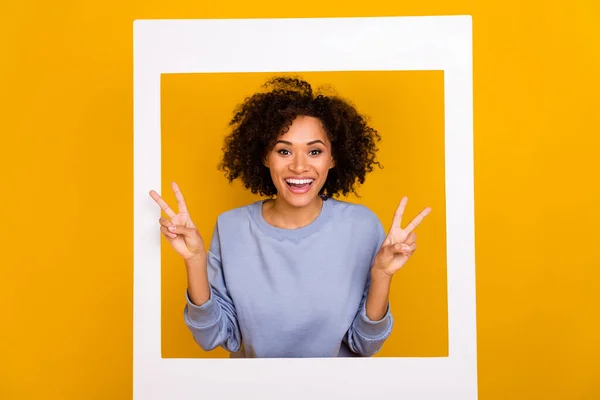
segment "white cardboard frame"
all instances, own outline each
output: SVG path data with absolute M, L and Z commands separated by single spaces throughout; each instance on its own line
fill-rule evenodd
M 448 399 L 477 400 L 476 310 L 474 239 L 472 32 L 471 16 L 427 16 L 417 17 L 281 19 L 168 20 L 138 20 L 134 22 L 134 319 L 133 370 L 135 399 L 279 399 L 293 400 L 344 398 L 348 399 L 381 398 L 443 400 Z M 444 70 L 448 316 L 449 356 L 436 358 L 270 359 L 161 359 L 161 278 L 160 235 L 156 225 L 161 211 L 147 193 L 161 187 L 160 75 L 167 73 L 348 71 L 349 70 Z

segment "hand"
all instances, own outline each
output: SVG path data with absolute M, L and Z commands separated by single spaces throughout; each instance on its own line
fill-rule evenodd
M 413 232 L 425 217 L 431 212 L 431 208 L 427 207 L 422 211 L 410 222 L 406 228 L 401 228 L 401 222 L 406 205 L 408 201 L 408 197 L 403 197 L 395 213 L 392 225 L 386 238 L 376 256 L 372 270 L 375 273 L 380 273 L 386 277 L 390 277 L 402 267 L 410 258 L 416 249 L 416 233 Z
M 158 193 L 153 190 L 149 192 L 150 195 L 160 207 L 168 216 L 170 220 L 161 216 L 159 219 L 161 233 L 171 245 L 186 261 L 198 256 L 204 257 L 206 252 L 204 242 L 192 220 L 188 212 L 184 198 L 177 184 L 173 181 L 172 186 L 178 204 L 179 212 L 176 214 L 162 198 Z

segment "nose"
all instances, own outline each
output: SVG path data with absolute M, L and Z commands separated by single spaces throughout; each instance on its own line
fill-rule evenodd
M 309 166 L 305 159 L 303 154 L 296 154 L 291 161 L 290 165 L 289 166 L 290 170 L 294 171 L 295 173 L 300 174 L 303 172 L 308 171 Z

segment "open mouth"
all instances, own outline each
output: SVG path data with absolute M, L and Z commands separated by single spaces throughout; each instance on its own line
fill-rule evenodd
M 311 186 L 315 179 L 309 178 L 305 179 L 286 179 L 285 181 L 290 190 L 294 193 L 304 193 L 308 191 L 311 187 Z

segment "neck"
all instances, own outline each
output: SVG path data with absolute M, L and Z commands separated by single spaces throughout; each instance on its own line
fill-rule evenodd
M 263 211 L 263 218 L 270 224 L 278 228 L 291 229 L 295 229 L 303 227 L 311 223 L 317 218 L 321 211 L 323 201 L 320 196 L 316 196 L 315 200 L 303 207 L 294 207 L 280 198 L 277 198 L 273 201 L 269 201 L 264 204 Z

